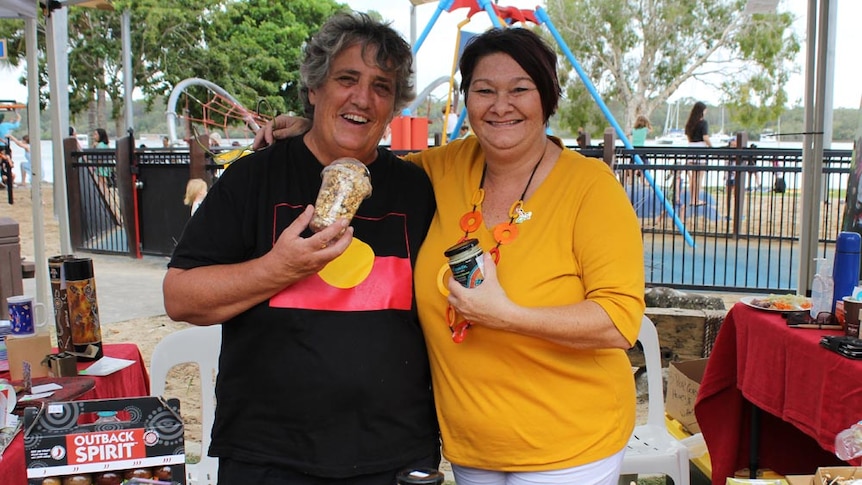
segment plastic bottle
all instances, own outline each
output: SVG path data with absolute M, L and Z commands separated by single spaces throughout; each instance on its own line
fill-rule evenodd
M 812 318 L 816 318 L 821 312 L 830 312 L 834 310 L 833 307 L 833 283 L 831 275 L 832 269 L 825 258 L 815 258 L 816 268 L 812 283 L 811 303 L 810 314 Z
M 835 450 L 836 456 L 845 461 L 857 458 L 862 456 L 862 421 L 861 421 L 842 431 L 836 435 L 835 442 Z
M 843 299 L 843 297 L 851 295 L 855 286 L 859 285 L 860 269 L 860 255 L 862 255 L 862 237 L 859 233 L 846 231 L 839 233 L 836 242 L 836 249 L 832 276 L 834 284 L 834 291 L 833 302 L 831 306 L 833 314 L 835 311 L 835 304 Z

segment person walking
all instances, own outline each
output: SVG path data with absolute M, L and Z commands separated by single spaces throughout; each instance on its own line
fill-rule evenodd
M 709 135 L 708 123 L 705 118 L 707 109 L 705 103 L 698 101 L 693 106 L 685 126 L 685 133 L 687 137 L 689 147 L 713 147 Z M 694 206 L 702 206 L 707 204 L 701 196 L 702 183 L 706 172 L 702 170 L 689 171 L 689 180 L 688 203 Z M 699 166 L 706 166 L 706 160 L 702 158 L 692 157 L 687 163 L 688 165 Z

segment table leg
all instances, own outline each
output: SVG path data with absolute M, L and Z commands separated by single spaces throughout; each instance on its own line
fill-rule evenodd
M 759 454 L 760 430 L 761 410 L 754 404 L 750 402 L 751 408 L 750 439 L 749 460 L 749 478 L 756 480 L 759 466 Z

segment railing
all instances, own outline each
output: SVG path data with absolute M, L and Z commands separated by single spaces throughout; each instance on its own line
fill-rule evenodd
M 618 149 L 615 170 L 641 220 L 644 245 L 647 283 L 654 286 L 731 291 L 791 291 L 796 288 L 800 254 L 799 246 L 801 210 L 801 150 L 783 149 L 644 148 Z M 848 150 L 825 150 L 823 161 L 823 185 L 817 253 L 830 258 L 835 240 L 842 227 L 852 153 Z M 694 242 L 694 246 L 687 244 L 665 210 L 664 202 L 659 192 L 672 204 Z M 702 180 L 699 198 L 688 192 L 696 176 Z M 648 163 L 640 166 L 633 162 L 633 154 L 637 154 Z M 649 185 L 644 173 L 651 175 L 658 190 Z
M 790 292 L 796 290 L 800 256 L 802 162 L 800 149 L 730 149 L 650 147 L 608 150 L 593 147 L 581 150 L 585 155 L 614 160 L 614 169 L 641 221 L 647 285 L 685 289 L 742 292 Z M 188 215 L 181 199 L 187 179 L 199 176 L 211 181 L 224 167 L 212 164 L 202 151 L 148 149 L 134 151 L 131 161 L 115 162 L 122 157 L 111 150 L 85 150 L 73 153 L 68 176 L 75 188 L 69 190 L 70 217 L 82 221 L 72 226 L 74 248 L 91 251 L 128 253 L 127 241 L 137 239 L 143 254 L 169 254 L 185 220 L 172 218 L 177 214 Z M 821 199 L 817 255 L 831 258 L 837 234 L 842 230 L 852 155 L 851 150 L 825 150 L 823 160 L 823 193 Z M 694 245 L 688 243 L 667 212 L 663 198 L 668 200 Z M 136 194 L 134 211 L 118 211 L 116 206 L 129 206 L 131 197 L 122 198 L 123 191 Z M 703 179 L 699 197 L 688 196 L 695 176 Z M 137 187 L 124 189 L 124 178 L 131 187 L 130 177 L 120 172 L 136 172 Z M 634 164 L 633 155 L 638 153 L 647 165 Z M 138 218 L 132 225 L 125 219 Z M 693 161 L 705 162 L 694 166 Z

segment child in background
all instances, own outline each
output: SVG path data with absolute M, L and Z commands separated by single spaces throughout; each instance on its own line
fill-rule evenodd
M 9 134 L 9 139 L 24 150 L 25 161 L 20 164 L 20 168 L 21 178 L 19 186 L 27 186 L 27 181 L 29 175 L 32 179 L 32 170 L 30 154 L 30 141 L 28 135 L 24 135 L 21 140 L 20 140 Z
M 204 199 L 206 197 L 208 189 L 206 182 L 202 179 L 198 178 L 188 180 L 184 200 L 185 205 L 191 206 L 191 215 L 193 215 Z

